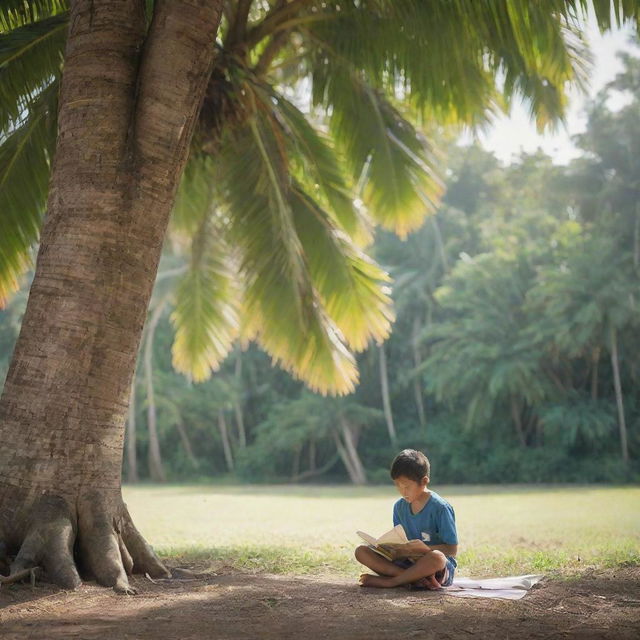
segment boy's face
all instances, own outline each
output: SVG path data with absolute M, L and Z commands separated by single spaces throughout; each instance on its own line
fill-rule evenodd
M 418 499 L 423 495 L 428 483 L 428 477 L 426 476 L 419 482 L 404 476 L 400 476 L 393 481 L 398 491 L 403 498 L 405 500 L 410 503 Z

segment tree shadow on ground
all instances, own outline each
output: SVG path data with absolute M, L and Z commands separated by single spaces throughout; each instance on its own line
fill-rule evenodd
M 13 587 L 11 595 L 0 592 L 0 600 L 12 599 L 0 613 L 0 624 L 3 640 L 32 638 L 102 640 L 123 638 L 177 640 L 212 638 L 223 640 L 304 638 L 309 640 L 370 639 L 393 637 L 447 640 L 467 637 L 492 638 L 522 637 L 527 638 L 637 638 L 640 634 L 640 568 L 631 567 L 595 573 L 570 581 L 549 581 L 536 587 L 521 601 L 509 601 L 458 599 L 441 593 L 404 590 L 366 590 L 347 580 L 322 577 L 305 578 L 242 574 L 202 574 L 196 579 L 152 583 L 143 578 L 133 579 L 140 595 L 132 597 L 118 596 L 109 590 L 85 583 L 77 592 L 66 592 L 43 586 L 32 591 L 28 585 Z

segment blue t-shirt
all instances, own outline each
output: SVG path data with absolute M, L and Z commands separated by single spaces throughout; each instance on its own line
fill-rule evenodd
M 454 545 L 458 544 L 454 510 L 448 502 L 435 492 L 431 491 L 431 496 L 421 511 L 416 514 L 412 514 L 410 504 L 402 498 L 395 503 L 393 510 L 393 522 L 394 526 L 401 524 L 410 540 L 417 539 L 421 540 L 428 545 L 438 545 L 445 544 Z

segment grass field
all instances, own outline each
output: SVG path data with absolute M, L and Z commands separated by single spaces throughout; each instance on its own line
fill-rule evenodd
M 391 508 L 397 497 L 393 488 L 364 488 L 313 486 L 238 487 L 220 486 L 137 486 L 124 488 L 124 495 L 137 526 L 160 554 L 188 561 L 205 561 L 214 566 L 231 566 L 239 569 L 293 574 L 328 573 L 357 576 L 360 571 L 351 553 L 359 541 L 355 533 L 358 528 L 378 536 L 391 527 Z M 455 509 L 460 543 L 459 574 L 478 576 L 540 572 L 569 575 L 588 567 L 603 568 L 625 563 L 640 564 L 640 487 L 492 486 L 444 486 L 432 487 L 451 502 Z

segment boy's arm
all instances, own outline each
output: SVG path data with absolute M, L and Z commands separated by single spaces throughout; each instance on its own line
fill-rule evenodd
M 454 557 L 457 555 L 458 545 L 456 544 L 442 544 L 438 545 L 431 545 L 430 548 L 432 550 L 438 550 L 442 552 L 446 556 L 450 556 Z

